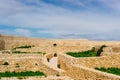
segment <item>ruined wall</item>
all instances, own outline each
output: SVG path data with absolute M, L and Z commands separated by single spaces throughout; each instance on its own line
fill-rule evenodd
M 65 75 L 66 73 L 66 76 L 68 76 L 76 80 L 85 80 L 83 79 L 88 80 L 120 80 L 120 77 L 115 75 L 106 73 L 92 69 L 93 68 L 88 68 L 79 64 L 77 64 L 77 59 L 64 54 L 59 54 L 58 60 L 60 65 L 60 68 L 65 70 L 66 71 Z

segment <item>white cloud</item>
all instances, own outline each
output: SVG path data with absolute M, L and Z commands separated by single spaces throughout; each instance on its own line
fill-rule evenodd
M 42 1 L 36 0 L 26 0 L 28 4 L 29 3 L 33 3 L 36 5 L 27 5 L 23 3 L 17 1 L 20 1 L 18 0 L 1 0 L 0 3 L 0 24 L 9 25 L 15 26 L 20 28 L 21 29 L 16 29 L 15 32 L 20 34 L 21 35 L 30 36 L 31 34 L 32 33 L 28 30 L 24 29 L 25 28 L 43 28 L 47 29 L 47 31 L 43 31 L 43 33 L 47 32 L 49 33 L 57 36 L 63 34 L 71 34 L 75 33 L 76 34 L 83 33 L 87 34 L 94 33 L 108 33 L 115 29 L 120 30 L 119 26 L 120 26 L 119 20 L 120 22 L 120 18 L 119 16 L 102 14 L 100 13 L 96 13 L 89 11 L 82 11 L 84 12 L 78 11 L 74 11 L 74 12 L 68 9 L 66 9 L 62 7 L 56 6 L 51 4 L 45 3 L 41 0 Z M 79 2 L 79 5 L 86 6 L 87 3 L 82 3 L 81 0 L 76 0 L 75 3 L 75 4 Z M 118 2 L 115 2 L 115 4 L 108 3 L 108 5 L 114 6 L 115 9 L 119 9 L 114 5 Z M 101 0 L 102 3 L 107 4 L 108 0 Z M 74 0 L 69 0 L 70 3 L 74 2 Z M 88 2 L 93 1 L 91 0 L 87 0 Z M 63 0 L 66 1 L 68 2 L 68 0 Z M 110 0 L 112 1 L 114 0 Z
M 99 0 L 99 3 L 100 1 L 103 5 L 108 7 L 114 10 L 116 10 L 120 12 L 120 0 Z

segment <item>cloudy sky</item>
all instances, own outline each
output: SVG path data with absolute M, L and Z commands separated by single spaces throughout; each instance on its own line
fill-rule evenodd
M 120 0 L 0 0 L 0 34 L 6 34 L 15 35 L 32 37 L 51 38 L 70 38 L 77 39 L 86 38 L 92 40 L 120 40 Z

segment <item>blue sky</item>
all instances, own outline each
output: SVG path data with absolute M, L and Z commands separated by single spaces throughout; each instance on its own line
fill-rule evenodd
M 5 34 L 14 35 L 31 37 L 50 38 L 70 38 L 77 39 L 86 38 L 92 40 L 120 40 L 120 14 L 120 0 L 0 0 L 0 34 Z

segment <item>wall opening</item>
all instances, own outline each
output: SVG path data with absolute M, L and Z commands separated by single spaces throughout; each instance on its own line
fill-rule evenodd
M 57 53 L 54 53 L 54 57 L 57 57 Z

